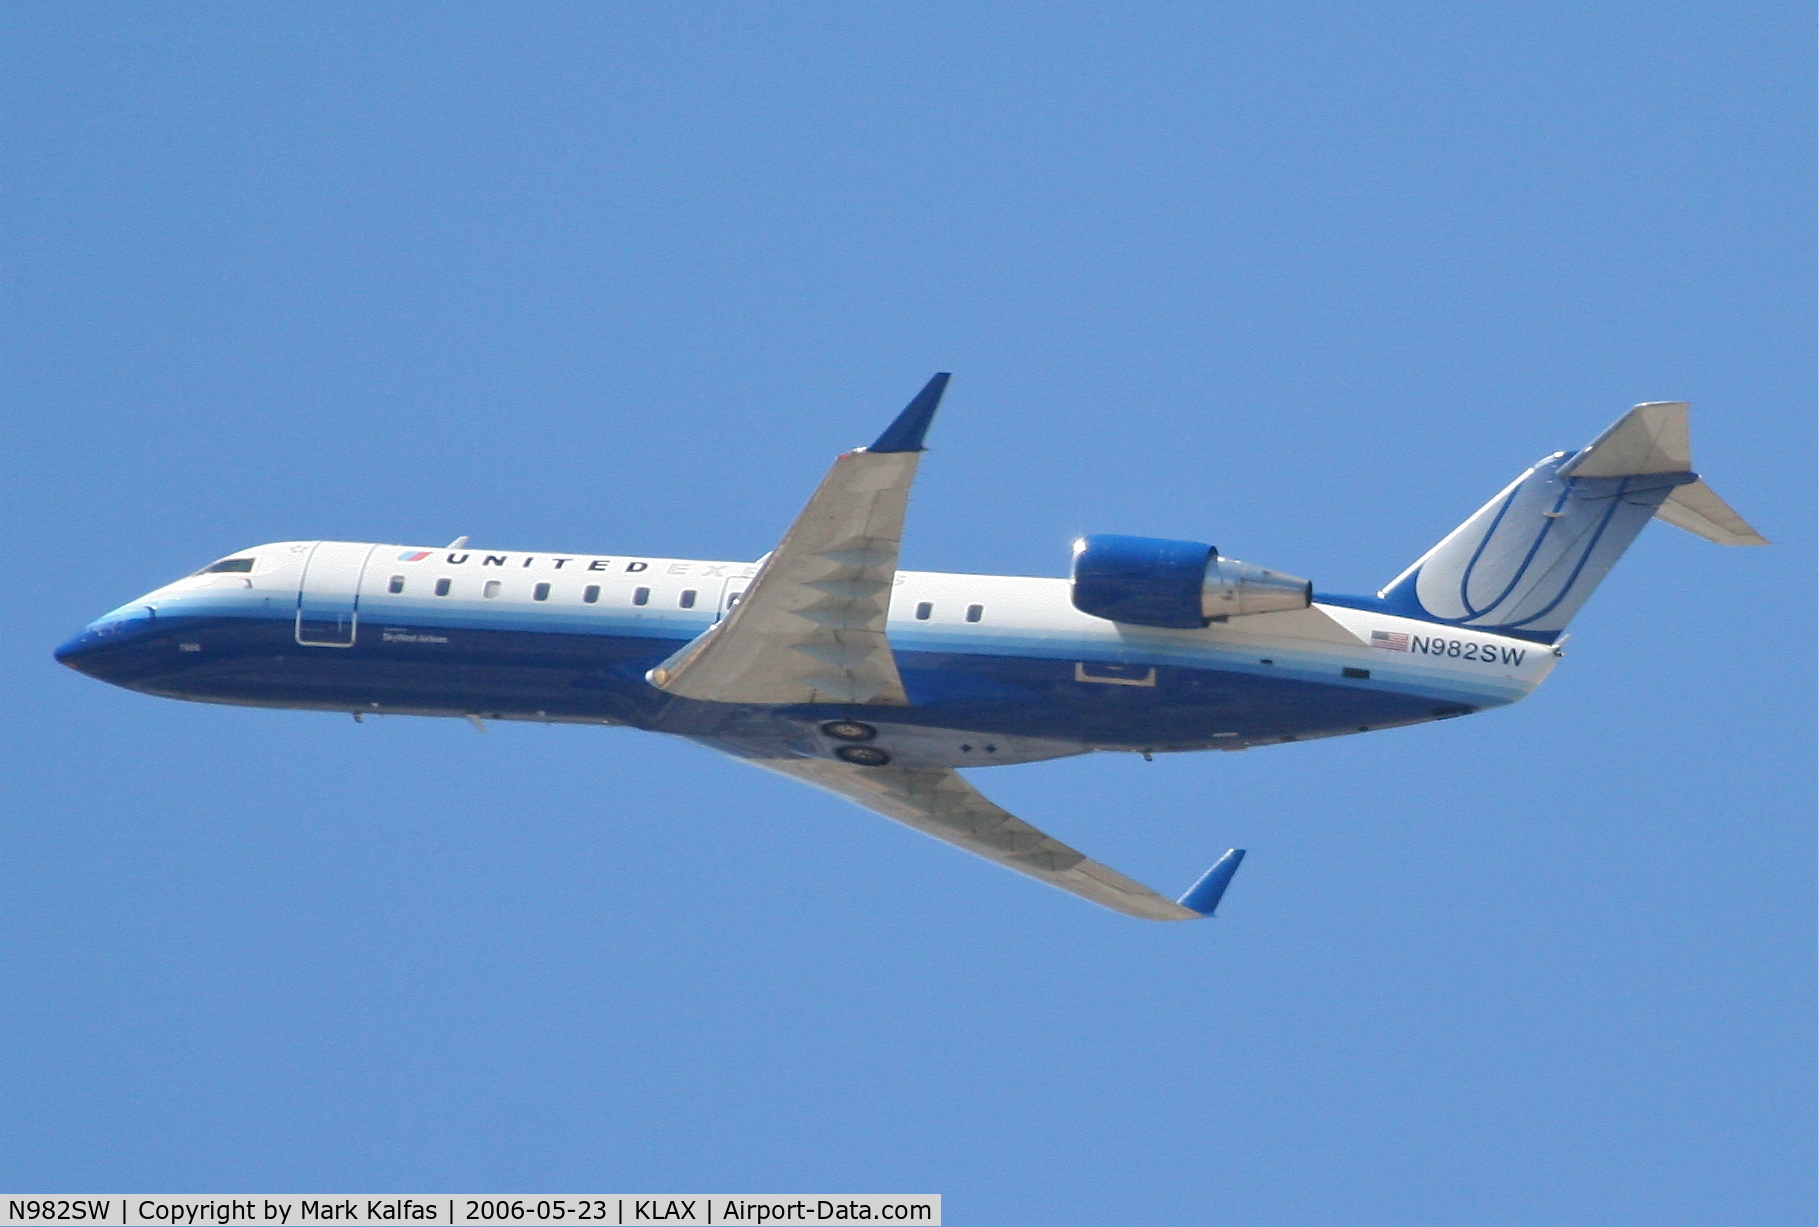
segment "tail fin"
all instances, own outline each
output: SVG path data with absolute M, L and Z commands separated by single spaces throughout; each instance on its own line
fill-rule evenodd
M 1722 544 L 1768 544 L 1692 472 L 1685 402 L 1658 402 L 1638 405 L 1583 450 L 1545 457 L 1413 564 L 1378 595 L 1384 607 L 1412 617 L 1552 643 L 1652 516 Z

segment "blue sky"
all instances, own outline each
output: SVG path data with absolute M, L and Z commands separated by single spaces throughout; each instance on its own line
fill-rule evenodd
M 951 1223 L 1709 1224 L 1808 1221 L 1813 1210 L 1813 19 L 1808 5 L 55 5 L 0 9 L 5 296 L 5 794 L 0 830 L 0 1186 L 41 1191 L 940 1191 Z M 1216 923 L 1163 928 L 1108 915 L 828 798 L 687 745 L 624 731 L 376 720 L 177 704 L 103 687 L 53 664 L 51 647 L 102 611 L 243 544 L 311 537 L 750 559 L 769 549 L 837 451 L 867 441 L 935 369 L 956 372 L 912 507 L 905 566 L 1059 576 L 1081 531 L 1189 537 L 1342 592 L 1375 589 L 1537 456 L 1582 444 L 1637 400 L 1690 399 L 1698 466 L 1776 545 L 1731 551 L 1652 526 L 1576 622 L 1564 665 L 1532 700 L 1470 721 L 1231 755 L 1084 758 L 975 776 L 1004 805 L 1142 879 L 1178 890 L 1228 845 L 1251 851 Z

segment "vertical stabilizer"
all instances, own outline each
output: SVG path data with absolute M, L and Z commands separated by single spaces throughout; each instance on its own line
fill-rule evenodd
M 1434 547 L 1378 595 L 1386 606 L 1408 616 L 1552 643 L 1647 522 L 1653 516 L 1725 544 L 1767 544 L 1692 472 L 1686 403 L 1658 402 L 1638 405 L 1579 453 L 1557 453 L 1540 461 Z

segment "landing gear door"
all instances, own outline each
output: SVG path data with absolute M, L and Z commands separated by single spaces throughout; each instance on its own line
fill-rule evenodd
M 736 607 L 745 590 L 751 583 L 754 577 L 749 576 L 729 579 L 724 586 L 716 616 L 716 622 L 720 621 Z
M 361 579 L 369 556 L 378 547 L 370 544 L 322 541 L 315 544 L 305 564 L 299 588 L 295 636 L 298 643 L 307 646 L 354 647 L 357 630 L 357 610 Z

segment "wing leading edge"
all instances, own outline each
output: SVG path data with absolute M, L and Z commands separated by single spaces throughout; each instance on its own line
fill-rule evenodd
M 1176 902 L 1064 844 L 991 802 L 952 769 L 862 767 L 831 760 L 752 758 L 748 762 L 836 794 L 945 842 L 1125 915 L 1159 921 L 1190 920 L 1213 914 L 1245 853 L 1232 848 Z

